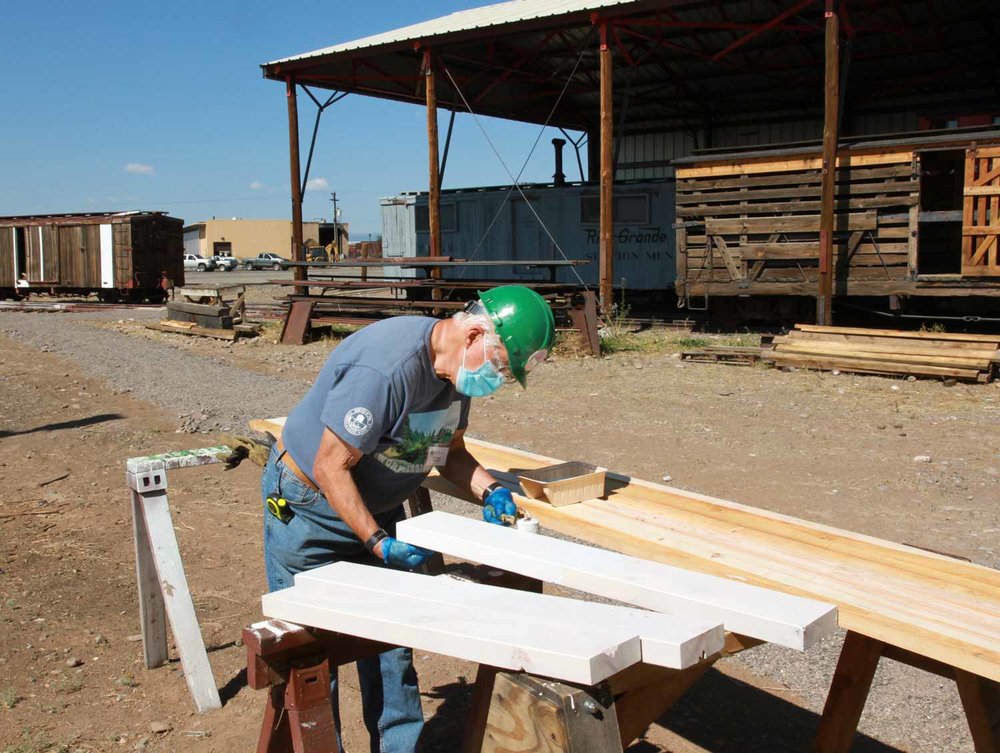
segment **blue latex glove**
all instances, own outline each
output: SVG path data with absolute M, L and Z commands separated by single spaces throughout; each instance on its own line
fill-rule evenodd
M 489 494 L 484 501 L 483 515 L 483 519 L 487 522 L 499 525 L 509 525 L 501 519 L 501 515 L 510 516 L 516 516 L 517 512 L 517 507 L 513 500 L 511 492 L 507 488 L 499 487 Z
M 418 568 L 426 562 L 435 552 L 403 542 L 391 537 L 388 537 L 381 542 L 382 559 L 390 566 L 410 570 Z

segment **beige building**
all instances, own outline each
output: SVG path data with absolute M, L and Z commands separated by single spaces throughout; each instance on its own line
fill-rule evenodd
M 199 254 L 206 257 L 216 255 L 243 258 L 256 256 L 263 252 L 273 252 L 290 259 L 292 255 L 292 229 L 290 220 L 276 219 L 213 219 L 188 225 L 184 229 L 184 253 Z M 335 236 L 333 223 L 303 222 L 303 242 L 306 247 L 325 245 Z M 346 249 L 347 225 L 340 222 L 341 246 Z

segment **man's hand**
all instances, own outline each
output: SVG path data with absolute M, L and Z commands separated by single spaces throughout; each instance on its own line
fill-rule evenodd
M 501 516 L 517 517 L 517 507 L 513 500 L 511 492 L 506 487 L 497 487 L 484 499 L 483 518 L 487 522 L 499 525 L 508 525 L 504 521 Z
M 435 552 L 403 542 L 391 537 L 387 537 L 380 542 L 380 556 L 389 566 L 411 570 L 416 569 L 425 563 Z

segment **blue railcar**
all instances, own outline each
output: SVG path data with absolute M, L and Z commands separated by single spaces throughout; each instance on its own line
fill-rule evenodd
M 598 286 L 599 191 L 597 184 L 569 184 L 561 186 L 541 185 L 522 186 L 524 196 L 506 186 L 442 190 L 440 203 L 442 254 L 466 260 L 498 261 L 555 260 L 563 259 L 590 259 L 592 264 L 557 269 L 557 282 L 572 284 L 582 282 L 591 287 Z M 615 184 L 614 263 L 614 287 L 634 291 L 672 291 L 676 274 L 674 221 L 675 211 L 675 185 L 672 179 L 619 183 Z M 404 193 L 381 201 L 384 257 L 428 256 L 430 245 L 427 193 Z M 549 272 L 543 268 L 527 269 L 513 265 L 444 270 L 445 279 L 469 278 L 504 280 L 547 281 Z

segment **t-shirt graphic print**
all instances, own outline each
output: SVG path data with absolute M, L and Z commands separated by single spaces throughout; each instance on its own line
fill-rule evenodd
M 374 458 L 380 463 L 395 472 L 408 474 L 429 472 L 434 466 L 442 466 L 447 462 L 448 448 L 458 426 L 461 414 L 461 403 L 455 400 L 447 409 L 432 411 L 410 413 L 405 419 L 402 441 L 374 454 Z

